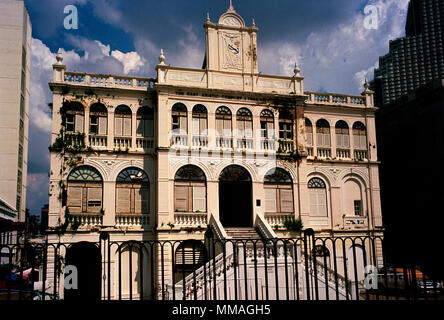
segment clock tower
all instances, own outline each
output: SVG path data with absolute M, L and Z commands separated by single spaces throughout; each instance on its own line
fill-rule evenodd
M 219 19 L 218 23 L 213 23 L 207 16 L 207 21 L 204 26 L 206 30 L 206 55 L 204 68 L 214 71 L 222 71 L 244 73 L 258 73 L 257 54 L 257 34 L 258 28 L 254 25 L 248 28 L 241 16 L 237 14 L 230 0 L 230 5 L 227 11 Z

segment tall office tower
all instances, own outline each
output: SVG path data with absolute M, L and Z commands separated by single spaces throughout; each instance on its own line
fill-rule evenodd
M 444 31 L 444 1 L 440 0 L 411 0 L 409 5 L 406 26 L 406 36 L 390 42 L 390 52 L 386 55 L 379 58 L 379 68 L 375 70 L 375 79 L 373 83 L 377 105 L 382 106 L 386 105 L 398 99 L 402 96 L 435 79 L 444 78 L 444 49 L 443 45 Z
M 28 136 L 29 92 L 30 75 L 31 23 L 27 10 L 23 1 L 11 0 L 0 0 L 0 219 L 18 221 L 24 221 L 25 217 L 27 170 Z

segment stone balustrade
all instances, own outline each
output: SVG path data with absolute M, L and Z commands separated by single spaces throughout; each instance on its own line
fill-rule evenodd
M 103 222 L 103 215 L 99 214 L 98 215 L 90 214 L 71 214 L 68 218 L 71 224 L 71 225 L 75 224 L 79 226 L 79 228 L 92 227 L 101 226 Z
M 283 153 L 289 153 L 294 151 L 294 145 L 293 140 L 279 140 L 279 148 L 278 152 Z
M 98 135 L 92 134 L 90 135 L 89 136 L 89 146 L 91 146 L 93 148 L 106 148 L 107 146 L 107 135 Z
M 132 138 L 130 137 L 115 137 L 114 140 L 114 148 L 121 149 L 130 149 L 132 146 Z
M 216 147 L 219 148 L 233 148 L 233 139 L 230 137 L 216 137 Z
M 308 96 L 307 103 L 320 104 L 342 105 L 357 106 L 366 106 L 366 100 L 364 96 L 359 96 L 347 95 L 327 93 L 307 92 L 304 93 Z
M 249 138 L 239 138 L 241 139 L 237 139 L 237 149 L 246 150 L 252 150 L 253 148 L 253 139 Z
M 149 216 L 147 215 L 120 215 L 120 214 L 115 216 L 115 223 L 116 227 L 142 228 L 150 224 Z
M 336 149 L 336 157 L 340 159 L 350 159 L 350 149 Z
M 195 147 L 208 147 L 208 136 L 204 135 L 206 136 L 193 136 L 192 139 L 192 146 Z
M 367 150 L 354 150 L 354 159 L 360 161 L 368 159 L 367 156 Z
M 113 87 L 133 89 L 142 89 L 144 90 L 153 88 L 156 80 L 151 78 L 131 77 L 118 76 L 98 74 L 93 74 L 74 72 L 65 72 L 64 81 L 65 83 L 69 83 L 71 85 L 82 85 L 102 87 Z
M 329 148 L 317 148 L 317 156 L 320 158 L 331 158 L 331 149 Z
M 182 227 L 195 227 L 199 226 L 204 227 L 207 225 L 207 213 L 175 213 L 174 217 L 175 219 L 175 226 Z

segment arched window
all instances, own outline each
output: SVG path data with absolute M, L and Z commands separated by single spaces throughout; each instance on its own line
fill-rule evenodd
M 187 110 L 186 106 L 182 103 L 176 103 L 172 108 L 172 129 L 175 134 L 187 134 Z
M 105 135 L 107 134 L 107 109 L 104 105 L 100 103 L 95 103 L 97 104 L 93 104 L 90 108 L 90 131 L 88 131 L 92 134 Z
M 246 108 L 240 108 L 237 113 L 236 118 L 237 122 L 238 136 L 240 138 L 252 138 L 253 136 L 253 119 L 252 114 L 250 110 Z
M 129 167 L 120 172 L 116 180 L 116 214 L 126 215 L 137 214 L 145 214 L 149 213 L 149 193 L 150 183 L 147 174 L 141 169 L 134 167 Z
M 207 132 L 208 124 L 207 126 L 208 113 L 206 107 L 200 104 L 194 106 L 192 114 L 192 125 L 193 135 L 198 136 L 205 136 L 209 133 Z
M 337 148 L 342 148 L 347 149 L 350 147 L 350 143 L 349 128 L 346 122 L 342 120 L 341 120 L 336 123 L 335 130 L 336 134 Z
M 65 131 L 68 133 L 75 133 L 73 132 L 84 133 L 84 107 L 80 103 L 76 102 L 66 103 L 65 108 Z
M 184 276 L 186 277 L 195 270 L 204 265 L 207 260 L 207 252 L 205 247 L 202 242 L 195 240 L 186 240 L 179 245 L 175 251 L 175 259 L 174 263 L 175 269 L 175 282 L 182 280 Z
M 114 129 L 114 133 L 115 137 L 130 137 L 132 134 L 132 114 L 131 110 L 128 106 L 124 105 L 119 105 L 115 110 L 115 118 L 114 122 L 115 126 Z
M 261 129 L 261 137 L 265 139 L 275 139 L 274 117 L 274 116 L 272 111 L 268 109 L 263 109 L 260 115 Z
M 70 213 L 99 213 L 102 207 L 102 178 L 99 172 L 94 168 L 90 166 L 81 166 L 72 170 L 68 177 L 67 205 Z
M 328 217 L 327 204 L 327 195 L 326 184 L 322 179 L 318 178 L 312 178 L 308 183 L 309 194 L 310 200 L 310 216 Z
M 293 138 L 293 118 L 290 112 L 286 110 L 282 110 L 279 114 L 279 138 L 285 140 L 292 140 Z
M 153 137 L 154 135 L 154 110 L 151 108 L 147 106 L 143 106 L 138 109 L 136 119 L 137 119 L 136 128 L 136 132 L 137 136 L 142 137 Z
M 350 216 L 354 215 L 359 216 L 363 216 L 364 214 L 362 196 L 362 192 L 360 184 L 354 179 L 348 179 L 344 184 L 344 203 L 343 208 L 344 206 L 345 215 Z
M 182 167 L 176 172 L 175 179 L 175 212 L 206 212 L 206 177 L 203 171 L 199 167 L 192 165 L 187 165 Z
M 251 177 L 249 173 L 246 169 L 241 166 L 237 165 L 231 165 L 227 167 L 221 172 L 219 179 L 219 181 L 230 182 L 251 182 Z
M 220 106 L 216 111 L 216 129 L 218 136 L 223 137 L 231 137 L 232 135 L 232 114 L 229 108 L 228 108 L 224 106 Z
M 313 127 L 311 121 L 307 118 L 305 118 L 305 132 L 307 144 L 308 147 L 312 147 L 313 145 Z
M 321 119 L 317 121 L 316 126 L 317 142 L 317 146 L 321 148 L 330 148 L 331 144 L 330 126 L 328 122 L 324 119 Z
M 294 213 L 293 200 L 293 196 L 292 179 L 290 175 L 286 170 L 279 168 L 273 168 L 265 175 L 264 180 L 265 202 L 265 213 Z
M 367 150 L 366 132 L 366 128 L 364 124 L 363 123 L 358 121 L 353 124 L 354 147 L 355 149 L 362 150 Z

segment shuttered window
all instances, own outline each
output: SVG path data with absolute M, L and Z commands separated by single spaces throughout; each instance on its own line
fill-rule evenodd
M 364 124 L 360 122 L 356 122 L 353 126 L 354 146 L 355 149 L 366 150 L 367 148 L 367 144 L 366 129 Z
M 175 134 L 187 134 L 187 110 L 185 105 L 181 103 L 176 103 L 172 108 L 172 129 Z
M 83 133 L 84 131 L 84 115 L 76 114 L 75 117 L 75 122 L 74 124 L 75 132 Z
M 208 134 L 207 129 L 207 120 L 208 116 L 206 107 L 202 105 L 197 105 L 193 107 L 192 122 L 192 131 L 193 135 L 198 135 L 203 136 Z
M 206 202 L 206 180 L 205 175 L 201 169 L 193 165 L 187 165 L 182 167 L 176 172 L 175 177 L 174 202 L 174 207 L 176 212 L 201 212 L 203 213 L 207 211 Z
M 306 140 L 307 146 L 313 146 L 313 127 L 311 122 L 309 119 L 305 119 L 305 130 Z
M 116 213 L 128 215 L 135 214 L 148 214 L 150 210 L 150 204 L 149 199 L 150 195 L 149 180 L 145 172 L 138 168 L 132 167 L 123 170 L 117 177 L 116 186 Z
M 253 134 L 253 127 L 252 122 L 253 120 L 251 111 L 246 108 L 242 108 L 238 110 L 237 115 L 237 124 L 238 134 L 240 138 L 252 138 Z
M 102 179 L 97 170 L 89 166 L 81 166 L 76 168 L 70 173 L 68 177 L 67 200 L 67 206 L 70 213 L 100 213 L 102 206 Z
M 327 207 L 327 198 L 326 185 L 320 178 L 314 178 L 309 181 L 308 185 L 310 202 L 310 216 L 326 217 L 328 216 Z
M 325 120 L 324 119 L 320 119 L 317 123 L 316 125 L 317 145 L 319 147 L 329 148 L 331 145 L 331 135 L 329 123 Z
M 107 109 L 103 104 L 97 103 L 93 105 L 92 105 L 90 109 L 90 133 L 94 134 L 105 135 L 107 134 Z
M 346 122 L 341 120 L 336 123 L 335 131 L 336 137 L 336 143 L 338 148 L 348 148 L 350 147 L 350 143 L 349 128 Z
M 231 137 L 232 135 L 232 115 L 230 109 L 226 107 L 222 106 L 223 107 L 219 107 L 216 111 L 216 128 L 217 134 L 218 136 Z
M 136 127 L 136 132 L 137 136 L 142 137 L 153 137 L 154 135 L 154 117 L 153 110 L 150 108 L 146 107 L 142 107 L 138 110 L 137 114 Z
M 274 168 L 267 172 L 264 178 L 265 204 L 265 211 L 268 213 L 294 213 L 293 199 L 293 195 L 292 180 L 290 174 L 285 170 L 281 168 Z

